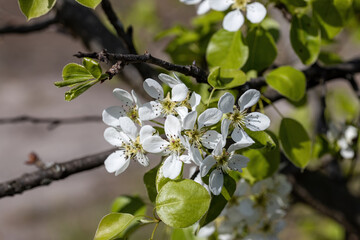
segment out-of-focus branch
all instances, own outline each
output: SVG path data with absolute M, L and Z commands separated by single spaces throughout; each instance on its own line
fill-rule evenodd
M 176 71 L 185 75 L 194 77 L 198 82 L 207 82 L 207 73 L 203 70 L 195 65 L 183 65 L 173 64 L 155 57 L 148 53 L 142 55 L 128 54 L 118 54 L 108 53 L 107 51 L 103 51 L 99 53 L 80 53 L 74 55 L 79 58 L 87 57 L 97 59 L 104 62 L 109 61 L 120 61 L 124 64 L 143 63 L 148 63 L 159 66 L 167 70 L 172 71 Z
M 126 32 L 123 26 L 123 25 L 116 15 L 109 0 L 102 0 L 101 4 L 102 8 L 106 15 L 108 19 L 116 31 L 119 37 L 123 40 L 129 51 L 129 53 L 133 54 L 137 54 L 137 52 L 134 45 L 132 35 L 133 31 L 131 26 L 129 26 Z
M 44 30 L 50 26 L 54 24 L 58 23 L 58 19 L 55 17 L 49 19 L 29 25 L 23 25 L 13 26 L 11 25 L 0 28 L 0 35 L 3 34 L 25 34 L 34 32 Z
M 20 177 L 0 184 L 0 198 L 8 196 L 12 196 L 37 187 L 47 185 L 54 181 L 60 180 L 77 173 L 95 168 L 103 165 L 104 160 L 106 159 L 108 155 L 112 153 L 115 150 L 109 150 L 100 153 L 72 160 L 67 162 L 61 163 L 56 163 L 49 167 L 44 169 L 39 170 L 35 172 L 25 174 Z
M 64 118 L 41 118 L 28 116 L 24 115 L 25 116 L 20 116 L 8 118 L 0 118 L 0 125 L 5 124 L 11 124 L 22 123 L 27 122 L 35 124 L 46 124 L 48 125 L 48 129 L 51 130 L 63 124 L 75 124 L 89 122 L 99 122 L 101 121 L 101 117 L 97 116 L 84 116 L 80 117 Z

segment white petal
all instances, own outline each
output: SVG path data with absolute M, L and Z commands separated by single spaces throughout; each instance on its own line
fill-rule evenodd
M 140 143 L 143 143 L 146 138 L 151 137 L 155 134 L 156 130 L 151 126 L 150 125 L 147 125 L 143 126 L 140 130 L 140 135 L 139 133 L 140 139 Z
M 233 0 L 209 0 L 209 4 L 211 8 L 212 9 L 218 11 L 224 11 L 228 9 L 234 2 Z
M 114 96 L 116 97 L 127 106 L 132 106 L 133 104 L 133 99 L 131 94 L 125 90 L 119 88 L 115 88 L 113 91 Z
M 344 137 L 340 138 L 337 142 L 337 145 L 342 149 L 348 148 L 349 147 L 348 143 Z
M 267 11 L 264 5 L 258 2 L 253 2 L 255 3 L 248 4 L 246 8 L 246 17 L 250 22 L 254 23 L 258 23 L 262 21 L 265 18 Z
M 151 102 L 145 104 L 139 108 L 139 118 L 143 121 L 155 119 L 161 115 L 162 108 L 161 104 L 155 101 L 151 101 Z
M 226 143 L 224 143 L 223 139 L 220 139 L 219 143 L 216 146 L 212 153 L 212 155 L 216 156 L 220 156 L 222 155 L 223 147 L 224 147 Z
M 199 149 L 192 146 L 191 146 L 189 150 L 189 155 L 192 161 L 198 166 L 200 166 L 202 162 L 203 159 L 199 150 Z
M 242 168 L 244 168 L 246 167 L 248 162 L 250 161 L 249 158 L 246 157 L 242 155 L 236 154 L 234 154 L 228 161 L 228 167 L 233 170 L 237 171 L 242 172 Z
M 349 142 L 352 142 L 358 135 L 358 129 L 356 127 L 352 126 L 348 126 L 345 131 L 344 134 L 345 139 Z
M 239 210 L 241 214 L 248 217 L 254 214 L 253 207 L 253 201 L 251 199 L 247 198 L 246 198 L 242 200 L 239 205 Z
M 201 138 L 201 142 L 203 145 L 205 147 L 209 149 L 215 149 L 217 145 L 222 138 L 222 135 L 216 131 L 214 130 L 210 130 L 206 132 L 205 133 Z
M 183 121 L 186 116 L 187 116 L 188 112 L 188 111 L 187 107 L 185 107 L 179 106 L 181 107 L 177 107 L 173 109 L 178 113 L 181 120 Z
M 201 177 L 202 177 L 206 176 L 210 169 L 216 164 L 216 160 L 215 159 L 212 155 L 208 155 L 203 161 L 200 166 L 200 171 Z
M 238 197 L 244 196 L 248 194 L 250 190 L 250 186 L 245 179 L 242 178 L 239 182 L 235 192 L 234 195 L 236 196 L 240 196 Z
M 194 127 L 196 120 L 197 116 L 197 112 L 195 111 L 191 111 L 193 112 L 188 113 L 185 117 L 183 121 L 183 129 L 189 130 L 194 129 Z
M 154 136 L 146 138 L 142 144 L 144 150 L 151 153 L 159 153 L 165 150 L 169 143 L 163 139 L 159 136 Z
M 145 80 L 143 84 L 144 89 L 149 95 L 150 96 L 155 99 L 163 99 L 164 97 L 164 92 L 162 86 L 156 81 L 150 78 L 149 78 Z
M 230 145 L 227 151 L 230 153 L 237 150 L 244 148 L 245 148 L 252 145 L 254 142 L 250 137 L 250 141 L 245 141 L 243 140 Z
M 197 106 L 199 105 L 201 100 L 201 96 L 195 92 L 193 92 L 189 100 L 189 103 L 192 109 L 192 111 L 195 111 Z
M 223 20 L 223 22 L 222 24 L 224 29 L 228 31 L 233 32 L 238 31 L 243 24 L 244 22 L 244 17 L 240 11 L 241 10 L 236 9 L 227 13 Z
M 184 163 L 189 164 L 191 163 L 191 157 L 188 155 L 181 155 L 179 159 Z
M 168 85 L 172 88 L 176 85 L 181 84 L 183 84 L 180 80 L 163 73 L 160 73 L 162 74 L 158 74 L 160 75 L 158 76 L 161 81 Z
M 214 223 L 211 223 L 205 226 L 200 229 L 197 235 L 197 237 L 204 238 L 206 238 L 210 236 L 214 233 L 216 229 Z
M 223 185 L 224 180 L 223 173 L 220 169 L 216 169 L 210 174 L 209 181 L 209 187 L 211 192 L 215 195 L 219 195 L 221 192 Z
M 194 5 L 199 3 L 203 0 L 180 0 L 180 2 L 181 2 L 188 5 Z
M 126 160 L 124 151 L 120 150 L 113 153 L 108 156 L 104 163 L 105 165 L 106 170 L 110 173 L 116 172 L 116 171 L 120 170 L 124 171 L 128 166 L 130 162 L 130 159 L 127 159 Z
M 222 121 L 221 126 L 221 132 L 223 139 L 224 142 L 226 142 L 227 134 L 228 136 L 229 127 L 231 123 L 231 120 L 230 120 L 226 118 L 225 117 Z
M 138 130 L 134 122 L 128 117 L 121 117 L 120 119 L 119 117 L 120 125 L 120 126 L 123 132 L 129 136 L 134 142 L 138 135 Z
M 171 92 L 172 94 L 171 100 L 176 102 L 180 102 L 186 99 L 188 91 L 188 89 L 185 84 L 178 84 L 173 87 Z
M 179 137 L 181 129 L 181 125 L 179 119 L 174 116 L 170 115 L 168 115 L 165 121 L 164 127 L 166 136 L 169 138 L 167 139 Z
M 224 113 L 234 112 L 233 111 L 233 109 L 235 101 L 234 96 L 230 93 L 226 92 L 228 93 L 226 93 L 220 97 L 218 104 L 218 109 L 219 109 Z
M 341 149 L 340 153 L 342 157 L 346 159 L 350 159 L 354 158 L 355 154 L 353 149 L 349 147 L 350 148 L 347 148 Z
M 135 105 L 140 106 L 141 104 L 137 97 L 137 95 L 133 89 L 131 92 L 134 102 Z
M 256 104 L 259 100 L 261 95 L 259 91 L 254 89 L 249 89 L 251 90 L 248 90 L 244 93 L 242 95 L 239 99 L 238 102 L 239 108 L 240 106 L 240 111 L 244 111 L 243 110 L 252 106 Z
M 236 142 L 241 142 L 246 143 L 247 141 L 250 145 L 254 143 L 254 142 L 243 129 L 237 126 L 236 126 L 231 135 L 232 139 Z
M 111 145 L 119 147 L 122 146 L 123 142 L 123 140 L 120 135 L 119 132 L 119 131 L 112 127 L 108 127 L 110 128 L 105 129 L 104 133 L 104 137 L 106 141 L 110 143 Z
M 200 115 L 198 119 L 199 126 L 199 130 L 200 129 L 205 126 L 210 126 L 215 124 L 219 122 L 221 119 L 223 115 L 223 114 L 219 109 L 215 108 L 211 108 L 206 110 L 201 114 Z
M 119 118 L 123 116 L 126 116 L 126 112 L 125 111 L 122 107 L 117 106 L 113 106 L 104 110 L 102 114 L 102 119 L 104 123 L 110 126 L 117 127 L 119 127 Z
M 246 121 L 245 122 L 245 126 L 252 131 L 262 131 L 268 128 L 270 124 L 270 120 L 266 115 L 256 112 L 252 112 L 245 117 Z
M 204 0 L 204 1 L 200 3 L 197 9 L 197 14 L 200 15 L 207 13 L 209 11 L 210 11 L 211 8 L 210 7 L 209 1 L 208 0 Z
M 147 156 L 140 152 L 139 151 L 136 155 L 136 158 L 138 162 L 142 165 L 146 167 L 149 166 L 149 160 Z
M 174 179 L 180 175 L 182 168 L 183 163 L 180 161 L 179 157 L 173 154 L 166 158 L 162 167 L 163 176 L 167 178 Z

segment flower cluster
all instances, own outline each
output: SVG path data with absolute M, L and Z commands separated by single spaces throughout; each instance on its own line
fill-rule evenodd
M 274 175 L 273 177 L 262 180 L 251 186 L 243 179 L 241 179 L 234 195 L 227 206 L 215 222 L 201 229 L 199 233 L 200 236 L 209 236 L 216 230 L 218 234 L 218 239 L 223 239 L 230 240 L 234 239 L 259 240 L 270 240 L 278 239 L 277 234 L 281 231 L 284 226 L 284 221 L 281 219 L 285 216 L 285 211 L 288 205 L 288 196 L 291 190 L 291 186 L 284 175 Z
M 339 148 L 340 154 L 343 158 L 348 159 L 353 159 L 355 156 L 355 150 L 354 152 L 355 144 L 356 139 L 357 141 L 358 135 L 358 129 L 355 127 L 351 125 L 347 125 L 343 124 L 339 126 L 335 126 L 337 125 L 331 123 L 330 125 L 329 123 L 329 130 L 327 133 L 327 137 L 330 142 L 335 145 Z
M 160 74 L 159 79 L 170 87 L 171 91 L 165 94 L 161 85 L 156 81 L 150 78 L 145 80 L 143 86 L 145 90 L 154 100 L 144 104 L 139 102 L 134 91 L 130 93 L 121 89 L 116 89 L 112 92 L 121 101 L 123 105 L 109 107 L 103 111 L 103 122 L 110 126 L 104 131 L 104 136 L 107 141 L 119 149 L 105 159 L 105 166 L 107 171 L 116 175 L 122 173 L 129 165 L 131 158 L 137 161 L 144 166 L 149 166 L 149 159 L 146 153 L 155 153 L 165 158 L 161 169 L 164 177 L 174 179 L 180 176 L 184 164 L 195 164 L 200 170 L 200 175 L 205 178 L 209 173 L 209 189 L 214 195 L 219 195 L 222 189 L 224 179 L 223 175 L 232 170 L 241 172 L 250 159 L 235 152 L 238 150 L 247 147 L 255 142 L 245 133 L 245 129 L 252 131 L 263 131 L 271 124 L 269 118 L 261 113 L 255 112 L 249 113 L 248 108 L 256 104 L 261 96 L 257 90 L 250 89 L 241 96 L 236 106 L 234 96 L 226 92 L 219 100 L 217 108 L 209 108 L 198 115 L 196 109 L 201 101 L 201 96 L 195 92 L 191 92 L 183 82 L 174 74 L 174 77 L 164 74 Z M 146 125 L 146 122 L 159 125 L 161 131 L 157 131 L 155 126 Z M 227 139 L 230 133 L 231 138 Z
M 265 18 L 267 11 L 263 4 L 258 2 L 248 3 L 252 0 L 179 0 L 186 4 L 191 5 L 198 4 L 197 14 L 204 14 L 210 10 L 222 11 L 226 11 L 230 7 L 233 9 L 225 15 L 223 22 L 223 28 L 229 31 L 238 31 L 245 21 L 245 19 L 241 11 L 246 11 L 246 17 L 250 22 L 255 23 L 259 23 Z

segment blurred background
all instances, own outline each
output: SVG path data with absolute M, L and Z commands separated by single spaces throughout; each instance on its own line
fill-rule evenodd
M 57 117 L 61 118 L 93 115 L 100 116 L 103 109 L 118 104 L 117 100 L 112 94 L 112 89 L 118 87 L 130 90 L 135 85 L 129 86 L 125 80 L 115 79 L 94 87 L 70 103 L 64 100 L 65 89 L 57 89 L 53 83 L 62 80 L 61 76 L 62 68 L 68 63 L 81 61 L 72 55 L 80 51 L 87 51 L 83 44 L 68 33 L 61 31 L 55 26 L 44 31 L 21 35 L 9 34 L 0 36 L 0 118 L 14 117 L 22 115 L 28 115 L 36 117 Z M 112 201 L 121 194 L 136 194 L 146 196 L 146 190 L 142 183 L 142 176 L 148 170 L 133 162 L 126 172 L 117 177 L 106 172 L 104 167 L 70 176 L 64 180 L 54 182 L 49 186 L 37 188 L 19 195 L 0 199 L 0 239 L 20 240 L 25 239 L 50 240 L 67 239 L 92 239 L 98 223 L 103 216 L 109 212 Z M 25 173 L 37 170 L 34 166 L 25 165 L 29 152 L 35 152 L 46 163 L 61 162 L 107 150 L 112 147 L 103 139 L 103 132 L 107 126 L 101 122 L 57 126 L 53 131 L 48 129 L 46 124 L 38 124 L 24 123 L 0 125 L 0 181 L 3 182 L 20 176 Z M 134 40 L 139 53 L 147 51 L 157 57 L 170 60 L 169 56 L 163 51 L 171 38 L 164 38 L 154 42 L 154 38 L 163 30 L 177 24 L 190 25 L 190 20 L 195 14 L 195 7 L 182 4 L 177 0 L 138 0 L 134 1 L 113 1 L 115 9 L 125 26 L 134 25 Z M 344 230 L 332 220 L 317 215 L 315 211 L 303 205 L 297 204 L 288 211 L 286 229 L 281 234 L 281 239 L 327 239 L 331 240 L 344 239 Z M 298 67 L 303 67 L 292 52 L 288 38 L 289 26 L 278 11 L 274 10 L 269 13 L 281 23 L 282 33 L 278 45 L 287 51 L 279 50 L 277 63 L 289 62 Z M 27 24 L 26 19 L 20 12 L 17 1 L 0 0 L 0 26 Z M 360 55 L 360 50 L 356 34 L 344 32 L 337 37 L 340 43 L 333 47 L 340 56 L 347 60 Z M 96 11 L 99 17 L 106 22 L 100 6 Z M 134 75 L 136 84 L 141 88 L 141 79 Z M 153 159 L 150 168 L 158 163 L 159 159 Z M 162 239 L 160 230 L 156 239 Z M 310 125 L 313 119 L 307 118 Z M 28 24 L 37 21 L 32 19 Z M 340 85 L 346 89 L 348 86 Z

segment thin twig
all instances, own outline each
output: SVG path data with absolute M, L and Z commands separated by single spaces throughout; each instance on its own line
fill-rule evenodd
M 92 155 L 76 159 L 67 162 L 61 163 L 57 163 L 47 168 L 31 173 L 24 174 L 20 177 L 0 184 L 0 198 L 8 196 L 12 196 L 37 187 L 47 185 L 54 181 L 60 180 L 77 173 L 95 168 L 103 165 L 105 158 L 114 151 L 113 149 Z
M 20 116 L 8 118 L 0 118 L 0 125 L 5 124 L 11 124 L 22 123 L 27 122 L 35 124 L 46 124 L 48 125 L 48 129 L 50 130 L 54 129 L 60 125 L 65 124 L 75 124 L 87 122 L 99 122 L 101 121 L 101 117 L 97 116 L 87 116 L 68 118 L 41 118 L 28 116 L 24 115 L 25 116 Z
M 80 52 L 74 56 L 81 58 L 87 57 L 97 59 L 104 62 L 109 61 L 121 61 L 125 64 L 142 63 L 147 63 L 159 66 L 167 70 L 172 71 L 176 71 L 185 75 L 194 77 L 198 82 L 207 82 L 207 73 L 203 70 L 195 65 L 180 65 L 171 63 L 152 56 L 151 54 L 147 53 L 142 55 L 130 54 L 116 54 L 110 53 L 103 51 L 99 53 L 84 53 Z
M 27 25 L 11 26 L 7 26 L 0 28 L 0 34 L 25 34 L 38 31 L 43 30 L 54 24 L 58 23 L 58 19 L 55 17 L 43 21 L 34 23 L 35 24 Z

